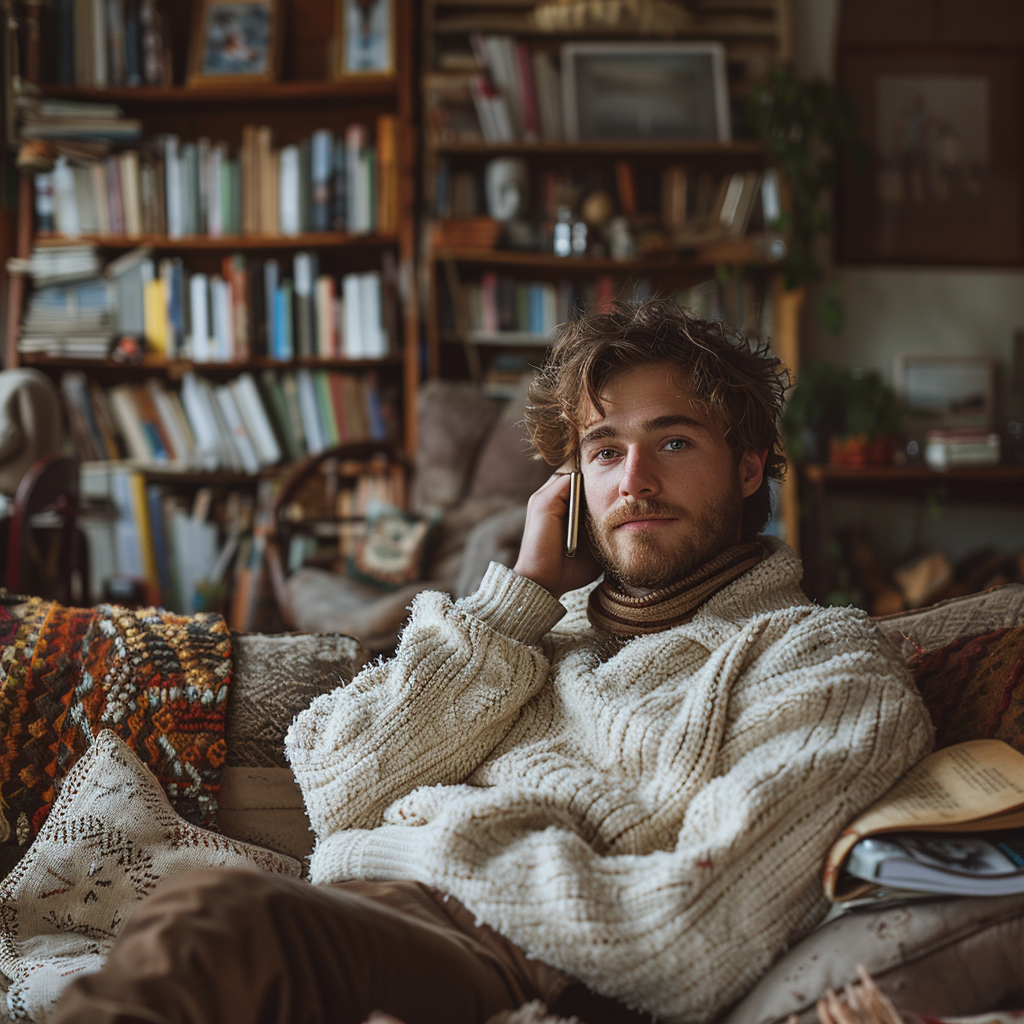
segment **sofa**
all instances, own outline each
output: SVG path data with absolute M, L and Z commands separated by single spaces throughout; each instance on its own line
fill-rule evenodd
M 134 903 L 163 878 L 212 863 L 300 874 L 313 842 L 299 792 L 283 756 L 283 737 L 292 716 L 319 694 L 350 681 L 367 659 L 367 651 L 351 638 L 338 634 L 230 635 L 231 683 L 226 715 L 215 830 L 189 824 L 171 807 L 155 779 L 112 731 L 102 730 L 66 775 L 50 813 L 30 845 L 20 847 L 4 869 L 10 873 L 0 887 L 0 964 L 8 1005 L 0 1001 L 0 1019 L 42 1019 L 69 974 L 96 965 Z M 857 965 L 864 964 L 896 1005 L 935 1015 L 965 1014 L 1024 1005 L 1024 895 L 986 899 L 928 899 L 904 905 L 854 909 L 826 921 L 787 951 L 745 997 L 719 1018 L 716 1024 L 781 1024 L 793 1013 L 805 1024 L 814 1020 L 814 1003 L 828 985 L 837 988 L 854 979 Z M 991 721 L 988 735 L 1024 728 L 1024 585 L 1013 584 L 918 611 L 874 620 L 907 660 L 922 686 L 937 677 L 936 659 L 949 652 L 945 664 L 954 674 L 971 665 L 978 680 L 972 698 L 1003 679 L 1000 719 Z M 96 896 L 97 865 L 105 855 L 127 866 Z M 47 960 L 37 944 L 45 940 Z

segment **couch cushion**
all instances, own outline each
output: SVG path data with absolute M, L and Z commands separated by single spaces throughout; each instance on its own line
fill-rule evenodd
M 517 503 L 525 503 L 533 492 L 550 476 L 552 469 L 544 462 L 533 458 L 533 452 L 524 423 L 528 387 L 531 379 L 527 376 L 521 381 L 513 395 L 508 399 L 499 419 L 480 450 L 468 489 L 469 496 L 496 495 L 506 497 Z
M 67 777 L 45 824 L 17 867 L 0 886 L 0 969 L 12 980 L 6 998 L 13 1017 L 40 1021 L 51 1010 L 71 977 L 98 969 L 134 905 L 165 880 L 204 868 L 229 867 L 272 871 L 298 877 L 302 866 L 294 859 L 192 826 L 173 811 L 156 778 L 116 734 L 104 729 Z
M 935 727 L 937 748 L 973 739 L 992 738 L 1001 740 L 1020 750 L 1024 750 L 1024 625 L 975 636 L 960 637 L 939 648 L 916 653 L 907 661 Z
M 1020 955 L 1024 934 L 1024 894 L 1010 897 L 967 899 L 946 898 L 922 900 L 898 906 L 854 910 L 812 932 L 778 960 L 761 980 L 718 1024 L 782 1024 L 790 1014 L 800 1015 L 801 1024 L 818 1024 L 813 1005 L 829 986 L 837 990 L 856 979 L 857 964 L 863 964 L 896 1006 L 925 1014 L 949 1016 L 983 1012 L 1002 1006 L 1020 1005 L 1024 998 L 1024 958 Z
M 434 379 L 423 384 L 418 397 L 418 440 L 415 471 L 412 487 L 412 508 L 421 514 L 447 508 L 458 502 L 464 495 L 468 477 L 481 444 L 488 434 L 501 408 L 500 403 L 486 396 L 475 383 L 459 381 L 445 381 Z
M 981 635 L 1024 624 L 1024 584 L 1008 584 L 980 593 L 950 599 L 923 609 L 875 618 L 874 621 L 880 630 L 891 639 L 906 660 L 922 650 L 926 651 L 941 647 L 958 637 Z
M 314 839 L 300 790 L 290 768 L 240 767 L 226 766 L 223 772 L 219 803 L 219 830 L 224 836 L 261 846 L 303 861 L 312 851 Z
M 292 719 L 316 697 L 350 681 L 366 662 L 368 654 L 353 637 L 336 633 L 318 634 L 247 634 L 233 633 L 232 637 L 233 683 L 225 720 L 226 766 L 286 768 L 283 739 Z

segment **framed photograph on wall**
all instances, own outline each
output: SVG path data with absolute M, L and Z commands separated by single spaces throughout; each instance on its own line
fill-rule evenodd
M 1024 210 L 1021 181 L 1021 59 L 1009 52 L 868 50 L 850 49 L 840 54 L 840 85 L 856 109 L 861 137 L 868 151 L 867 166 L 857 167 L 849 159 L 842 164 L 837 194 L 837 254 L 840 262 L 857 264 L 1006 265 L 1024 261 Z
M 281 0 L 197 0 L 194 9 L 187 81 L 190 86 L 267 82 L 275 81 L 279 74 L 281 43 Z
M 729 142 L 731 131 L 724 47 L 719 43 L 630 42 L 624 43 L 566 43 L 561 50 L 561 78 L 566 138 L 571 141 L 694 140 Z
M 356 76 L 388 76 L 396 73 L 396 19 L 395 0 L 335 0 L 334 77 L 340 79 Z
M 896 391 L 914 425 L 921 429 L 991 429 L 994 421 L 995 386 L 994 361 L 988 357 L 958 356 L 905 355 L 897 358 L 895 370 Z

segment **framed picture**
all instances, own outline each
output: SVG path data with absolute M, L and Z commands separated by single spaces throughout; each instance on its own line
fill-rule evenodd
M 561 50 L 561 75 L 566 139 L 571 141 L 692 140 L 730 141 L 731 133 L 724 47 L 719 43 L 610 43 L 566 43 Z
M 913 424 L 920 429 L 991 429 L 994 419 L 995 372 L 993 360 L 985 357 L 961 356 L 922 356 L 898 356 L 895 375 L 896 389 Z
M 840 262 L 966 265 L 1018 264 L 1024 259 L 1024 210 L 1021 180 L 1021 59 L 1008 51 L 983 52 L 876 50 L 848 50 L 840 55 L 841 85 L 857 111 L 861 137 L 869 154 L 866 165 L 858 168 L 849 159 L 842 165 L 837 196 L 837 255 Z
M 393 75 L 396 69 L 396 21 L 395 0 L 335 0 L 334 78 Z
M 278 77 L 281 46 L 281 0 L 199 0 L 195 5 L 189 58 L 188 85 L 249 83 L 274 81 Z

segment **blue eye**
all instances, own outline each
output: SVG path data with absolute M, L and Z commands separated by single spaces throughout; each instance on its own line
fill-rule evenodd
M 673 451 L 680 451 L 687 447 L 688 442 L 679 438 L 675 438 L 666 442 L 666 448 Z

